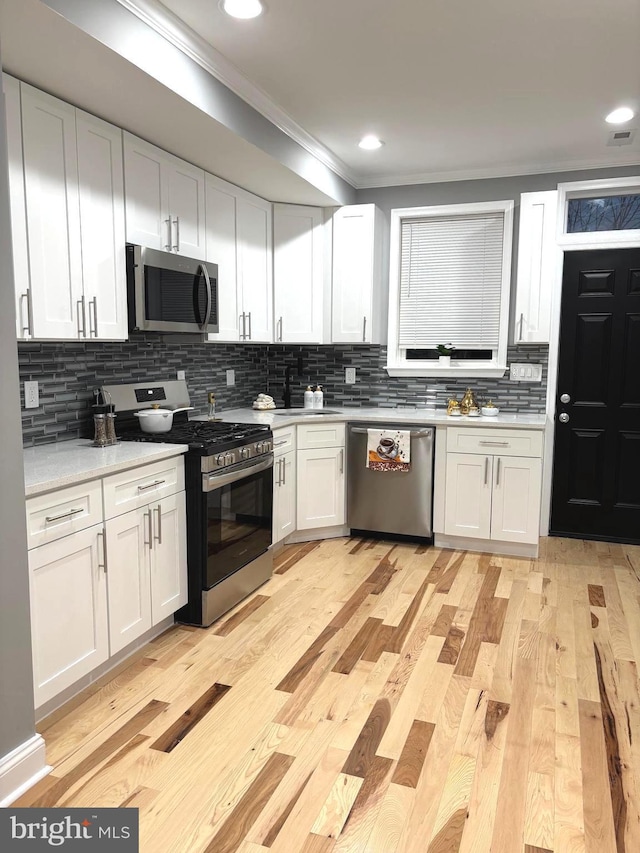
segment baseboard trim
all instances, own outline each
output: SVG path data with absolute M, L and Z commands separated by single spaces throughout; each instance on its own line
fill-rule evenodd
M 41 735 L 37 734 L 0 759 L 0 809 L 8 806 L 35 784 L 51 772 L 52 768 L 46 762 L 45 742 Z
M 451 536 L 436 533 L 434 537 L 434 546 L 436 547 L 495 554 L 497 555 L 530 558 L 538 558 L 539 545 L 491 540 L 484 540 L 467 537 Z
M 347 537 L 350 535 L 350 527 L 343 525 L 335 526 L 296 531 L 284 539 L 284 544 L 295 544 L 310 541 Z

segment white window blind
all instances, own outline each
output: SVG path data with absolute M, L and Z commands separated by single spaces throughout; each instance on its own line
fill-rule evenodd
M 399 328 L 398 343 L 401 348 L 433 348 L 438 344 L 451 342 L 457 348 L 497 349 L 499 344 L 503 252 L 504 212 L 493 212 L 475 215 L 433 217 L 401 220 L 401 250 Z

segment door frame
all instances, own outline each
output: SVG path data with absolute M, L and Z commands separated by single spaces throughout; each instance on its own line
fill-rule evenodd
M 549 536 L 553 479 L 553 466 L 555 447 L 555 425 L 558 365 L 560 340 L 560 320 L 564 262 L 565 252 L 611 249 L 640 248 L 640 231 L 594 232 L 580 235 L 580 240 L 576 242 L 575 235 L 565 233 L 567 199 L 580 194 L 602 191 L 604 195 L 621 193 L 626 189 L 636 192 L 640 191 L 640 176 L 561 183 L 557 185 L 558 193 L 558 207 L 556 241 L 556 270 L 552 292 L 546 408 L 547 419 L 545 433 L 540 529 L 540 536 Z

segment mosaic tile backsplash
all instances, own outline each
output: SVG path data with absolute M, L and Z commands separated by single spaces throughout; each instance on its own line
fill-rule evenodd
M 510 347 L 507 361 L 542 363 L 544 380 L 540 383 L 513 382 L 508 379 L 439 381 L 428 379 L 390 378 L 384 368 L 386 357 L 386 347 L 344 345 L 310 346 L 174 343 L 157 335 L 135 334 L 126 342 L 67 342 L 63 343 L 25 342 L 18 343 L 21 391 L 25 380 L 39 381 L 40 408 L 22 411 L 24 445 L 40 444 L 75 438 L 90 438 L 93 434 L 91 411 L 93 389 L 105 383 L 174 379 L 178 369 L 185 369 L 191 401 L 198 413 L 206 413 L 208 390 L 215 391 L 219 410 L 250 406 L 256 395 L 267 390 L 280 406 L 286 365 L 292 365 L 292 405 L 301 407 L 306 384 L 323 384 L 326 406 L 445 406 L 449 396 L 461 397 L 469 384 L 481 399 L 491 398 L 503 411 L 540 413 L 545 411 L 548 348 L 543 346 Z M 344 384 L 345 367 L 356 367 L 356 384 Z M 235 370 L 235 386 L 227 387 L 225 372 L 229 367 Z M 298 358 L 301 357 L 302 375 L 297 375 Z

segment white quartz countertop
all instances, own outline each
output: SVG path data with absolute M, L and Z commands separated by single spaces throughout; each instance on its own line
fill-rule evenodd
M 268 425 L 273 429 L 306 423 L 315 423 L 322 421 L 387 423 L 391 424 L 402 423 L 422 425 L 469 427 L 513 428 L 543 430 L 548 422 L 545 414 L 503 413 L 490 417 L 447 416 L 444 409 L 386 408 L 340 408 L 328 405 L 328 409 L 337 414 L 304 414 L 305 409 L 259 411 L 247 408 L 240 408 L 219 412 L 216 416 L 226 422 L 231 422 Z M 206 420 L 205 415 L 193 419 Z
M 123 442 L 110 447 L 100 448 L 93 447 L 90 440 L 71 440 L 24 449 L 25 493 L 27 497 L 98 478 L 123 470 L 186 453 L 188 445 L 153 443 Z

